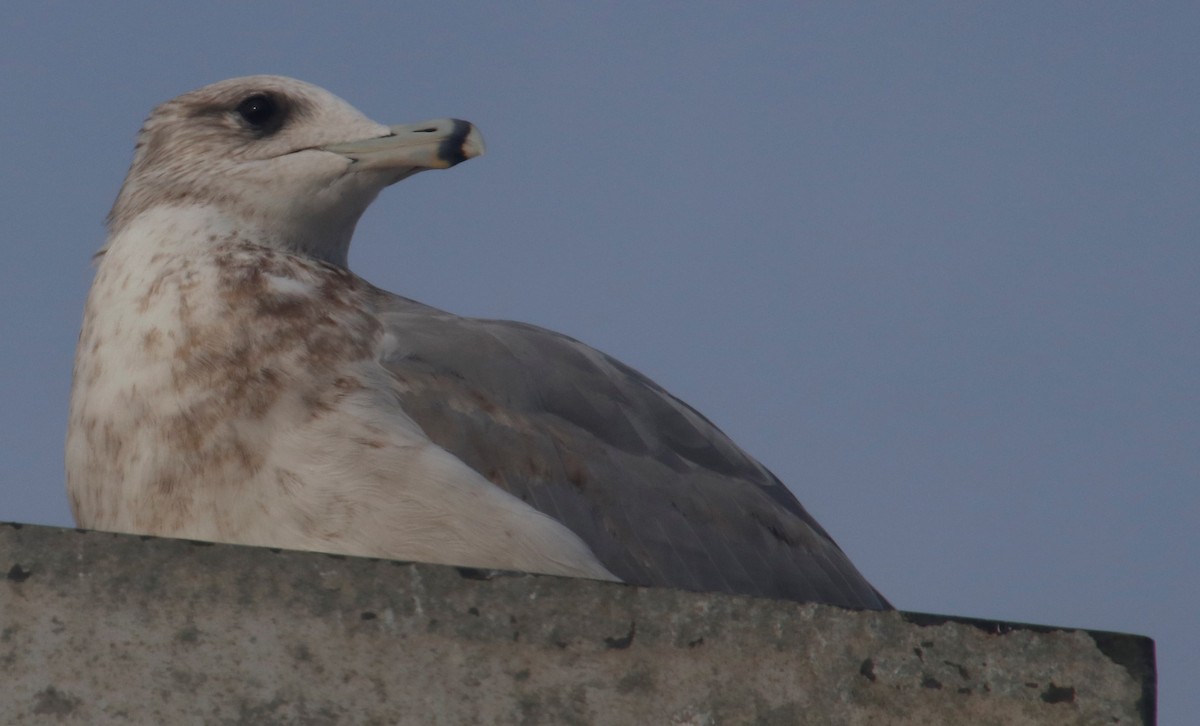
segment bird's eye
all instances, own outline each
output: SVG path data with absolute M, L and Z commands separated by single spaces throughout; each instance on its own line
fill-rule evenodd
M 284 115 L 283 105 L 270 95 L 259 93 L 250 96 L 241 101 L 235 109 L 237 114 L 247 125 L 256 130 L 268 132 L 273 131 L 281 125 Z

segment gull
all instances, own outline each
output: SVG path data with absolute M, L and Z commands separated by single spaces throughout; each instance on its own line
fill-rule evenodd
M 349 271 L 346 255 L 357 221 L 382 189 L 425 169 L 445 169 L 484 153 L 480 132 L 468 122 L 450 118 L 399 126 L 380 125 L 322 88 L 279 76 L 250 76 L 208 85 L 157 106 L 138 134 L 133 161 L 111 212 L 84 314 L 74 367 L 66 451 L 67 486 L 73 514 L 83 528 L 619 581 L 637 585 L 729 592 L 874 609 L 891 607 L 784 485 L 702 415 L 638 372 L 575 339 L 527 324 L 461 317 L 382 290 Z

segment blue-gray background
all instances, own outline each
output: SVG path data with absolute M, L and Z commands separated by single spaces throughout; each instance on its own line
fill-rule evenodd
M 489 141 L 489 155 L 452 171 L 425 174 L 384 193 L 359 226 L 351 266 L 380 286 L 459 313 L 524 320 L 568 333 L 623 359 L 701 410 L 786 481 L 874 583 L 902 609 L 1137 632 L 1159 641 L 1163 723 L 1186 723 L 1200 712 L 1198 594 L 1200 447 L 1200 5 L 1157 3 L 690 4 L 440 3 L 315 6 L 280 4 L 7 4 L 0 12 L 0 117 L 4 127 L 3 264 L 0 268 L 0 519 L 69 526 L 61 453 L 73 348 L 102 223 L 129 162 L 134 134 L 152 105 L 210 81 L 258 72 L 292 75 L 328 87 L 377 120 L 395 123 L 451 114 L 476 121 Z

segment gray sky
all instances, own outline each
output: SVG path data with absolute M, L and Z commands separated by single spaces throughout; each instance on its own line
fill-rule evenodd
M 479 124 L 490 154 L 451 171 L 421 175 L 385 192 L 359 226 L 350 265 L 374 284 L 455 312 L 528 321 L 572 335 L 628 362 L 698 408 L 787 482 L 872 582 L 902 609 L 1142 633 L 1158 639 L 1162 724 L 1183 723 L 1200 711 L 1194 680 L 1200 669 L 1200 384 L 1200 5 L 1184 3 L 754 4 L 753 9 L 682 4 L 462 4 L 437 2 L 307 8 L 286 4 L 7 5 L 0 10 L 5 194 L 0 196 L 7 262 L 0 270 L 0 519 L 70 526 L 63 481 L 62 448 L 73 349 L 104 216 L 128 167 L 135 131 L 154 104 L 211 81 L 257 72 L 291 75 L 327 87 L 382 123 L 454 115 Z

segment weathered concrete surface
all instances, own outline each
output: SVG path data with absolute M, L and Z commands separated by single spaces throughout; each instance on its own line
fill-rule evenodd
M 0 723 L 111 723 L 716 724 L 1136 724 L 1153 722 L 1154 692 L 1153 641 L 1136 636 L 896 613 L 851 612 L 829 607 L 526 575 L 484 576 L 453 568 L 18 525 L 0 525 L 0 628 Z

